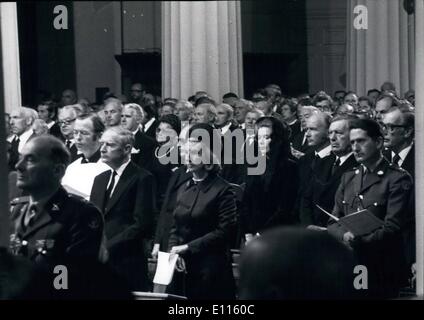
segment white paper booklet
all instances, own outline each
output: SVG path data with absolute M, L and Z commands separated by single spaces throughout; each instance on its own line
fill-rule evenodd
M 176 263 L 179 256 L 178 254 L 172 254 L 165 252 L 159 251 L 158 256 L 156 271 L 153 281 L 154 284 L 168 285 L 171 283 L 173 276 L 175 268 Z

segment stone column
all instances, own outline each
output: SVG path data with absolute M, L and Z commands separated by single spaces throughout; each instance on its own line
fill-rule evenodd
M 197 91 L 205 90 L 219 103 L 224 93 L 231 91 L 243 97 L 242 52 L 241 40 L 240 1 L 197 1 L 191 2 L 173 1 L 162 3 L 162 96 L 186 99 Z
M 416 93 L 416 104 L 415 125 L 416 153 L 415 157 L 416 171 L 415 177 L 416 199 L 416 246 L 417 254 L 416 258 L 417 274 L 417 295 L 424 296 L 424 198 L 422 194 L 424 190 L 424 161 L 423 157 L 424 137 L 424 112 L 423 108 L 424 104 L 424 0 L 415 0 L 415 59 L 416 71 L 415 75 Z
M 373 88 L 379 88 L 383 82 L 390 81 L 395 84 L 398 94 L 402 95 L 409 89 L 413 89 L 414 67 L 413 54 L 409 51 L 413 50 L 413 46 L 409 45 L 412 30 L 408 26 L 409 18 L 403 7 L 403 0 L 384 1 L 366 0 L 349 0 L 348 4 L 347 53 L 347 88 L 356 92 L 360 95 L 365 95 L 367 90 Z M 357 16 L 354 12 L 354 8 L 362 4 L 368 10 L 367 29 L 355 29 L 354 20 Z
M 0 70 L 0 74 L 2 78 L 0 82 L 2 85 L 0 92 L 2 96 L 0 107 L 0 177 L 3 177 L 0 180 L 0 247 L 7 247 L 9 240 L 9 217 L 8 194 L 8 183 L 7 176 L 8 172 L 6 154 L 6 141 L 4 121 L 4 112 L 9 112 L 14 108 L 20 107 L 21 103 L 19 57 L 18 32 L 17 25 L 17 12 L 16 3 L 0 3 L 0 32 L 1 42 L 0 47 L 2 64 Z
M 19 54 L 18 29 L 17 22 L 17 9 L 16 2 L 6 2 L 0 4 L 1 41 L 2 49 L 2 56 L 3 78 L 8 80 L 3 82 L 4 98 L 5 111 L 10 113 L 12 109 L 17 108 L 21 106 L 21 92 L 20 77 Z

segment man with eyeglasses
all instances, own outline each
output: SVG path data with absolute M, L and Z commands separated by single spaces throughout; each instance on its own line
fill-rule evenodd
M 131 86 L 130 95 L 130 102 L 141 104 L 142 99 L 146 91 L 144 87 L 141 83 L 135 83 Z
M 71 155 L 71 162 L 75 161 L 78 157 L 78 151 L 74 139 L 73 132 L 75 121 L 77 117 L 77 113 L 75 109 L 71 106 L 66 106 L 58 110 L 58 123 L 62 137 L 62 139 L 65 144 Z
M 363 291 L 365 296 L 371 298 L 397 298 L 401 287 L 406 285 L 408 274 L 407 264 L 405 258 L 403 234 L 408 217 L 408 211 L 413 184 L 411 176 L 404 170 L 388 162 L 382 155 L 383 143 L 383 136 L 380 126 L 376 121 L 368 119 L 358 119 L 352 121 L 350 127 L 350 141 L 355 158 L 360 165 L 344 174 L 335 196 L 335 203 L 332 214 L 337 217 L 342 217 L 366 209 L 371 214 L 383 221 L 383 225 L 373 231 L 363 235 L 354 234 L 331 218 L 329 222 L 328 231 L 338 239 L 353 249 L 358 258 L 359 264 L 367 268 L 368 289 Z
M 92 185 L 95 177 L 102 172 L 108 170 L 107 165 L 100 161 L 100 142 L 99 140 L 105 128 L 104 124 L 96 114 L 80 115 L 75 121 L 73 135 L 76 147 L 78 151 L 79 157 L 69 165 L 62 180 L 62 185 L 71 193 L 77 194 L 87 199 L 88 199 L 90 194 Z
M 411 175 L 415 182 L 415 165 L 414 130 L 414 114 L 411 112 L 402 112 L 399 108 L 394 107 L 387 112 L 383 118 L 382 126 L 384 137 L 384 146 L 386 149 L 383 153 L 387 160 L 404 169 Z M 415 206 L 414 197 L 411 197 L 407 220 L 404 231 L 405 249 L 408 266 L 412 266 L 416 259 L 415 254 Z

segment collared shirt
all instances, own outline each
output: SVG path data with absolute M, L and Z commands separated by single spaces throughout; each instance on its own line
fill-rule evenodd
M 413 144 L 411 143 L 410 145 L 399 152 L 398 154 L 400 158 L 400 160 L 398 162 L 398 166 L 401 167 L 407 156 L 412 147 Z M 393 159 L 396 153 L 393 150 L 391 153 L 392 159 Z
M 65 139 L 65 145 L 67 145 L 68 141 L 70 142 L 69 147 L 70 148 L 75 144 L 75 140 L 73 138 L 71 139 Z
M 298 120 L 296 119 L 291 122 L 287 124 L 290 126 L 291 126 L 295 124 Z
M 26 131 L 19 136 L 20 142 L 19 140 L 18 152 L 21 153 L 23 149 L 24 146 L 28 140 L 32 135 L 34 130 L 30 129 Z
M 230 122 L 224 126 L 220 129 L 222 135 L 224 135 L 229 129 L 231 125 L 231 122 Z
M 315 151 L 315 155 L 321 158 L 323 158 L 331 154 L 331 145 L 328 145 L 328 146 L 319 151 L 320 152 Z
M 126 162 L 121 165 L 118 169 L 114 170 L 116 173 L 114 184 L 114 185 L 110 194 L 111 197 L 113 193 L 119 180 L 122 175 L 122 174 L 130 162 L 131 160 L 131 158 L 129 158 Z M 112 176 L 112 175 L 111 174 L 107 187 L 108 189 L 111 182 Z
M 144 123 L 144 127 L 143 129 L 145 133 L 150 127 L 156 119 L 155 118 L 154 116 L 153 118 L 151 118 L 145 125 Z
M 340 163 L 339 166 L 340 166 L 354 153 L 352 152 L 351 152 L 346 155 L 340 157 L 336 157 L 340 159 Z
M 55 121 L 50 121 L 52 122 L 46 123 L 46 124 L 49 130 L 51 129 L 51 128 L 55 123 Z
M 13 140 L 15 140 L 17 136 L 14 134 L 9 135 L 6 139 L 8 142 L 12 143 Z

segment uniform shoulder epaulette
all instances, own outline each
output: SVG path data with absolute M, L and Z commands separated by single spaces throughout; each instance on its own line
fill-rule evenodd
M 10 205 L 15 205 L 23 203 L 26 203 L 30 201 L 30 197 L 28 196 L 22 196 L 24 197 L 20 197 L 14 198 L 14 199 L 10 201 Z

